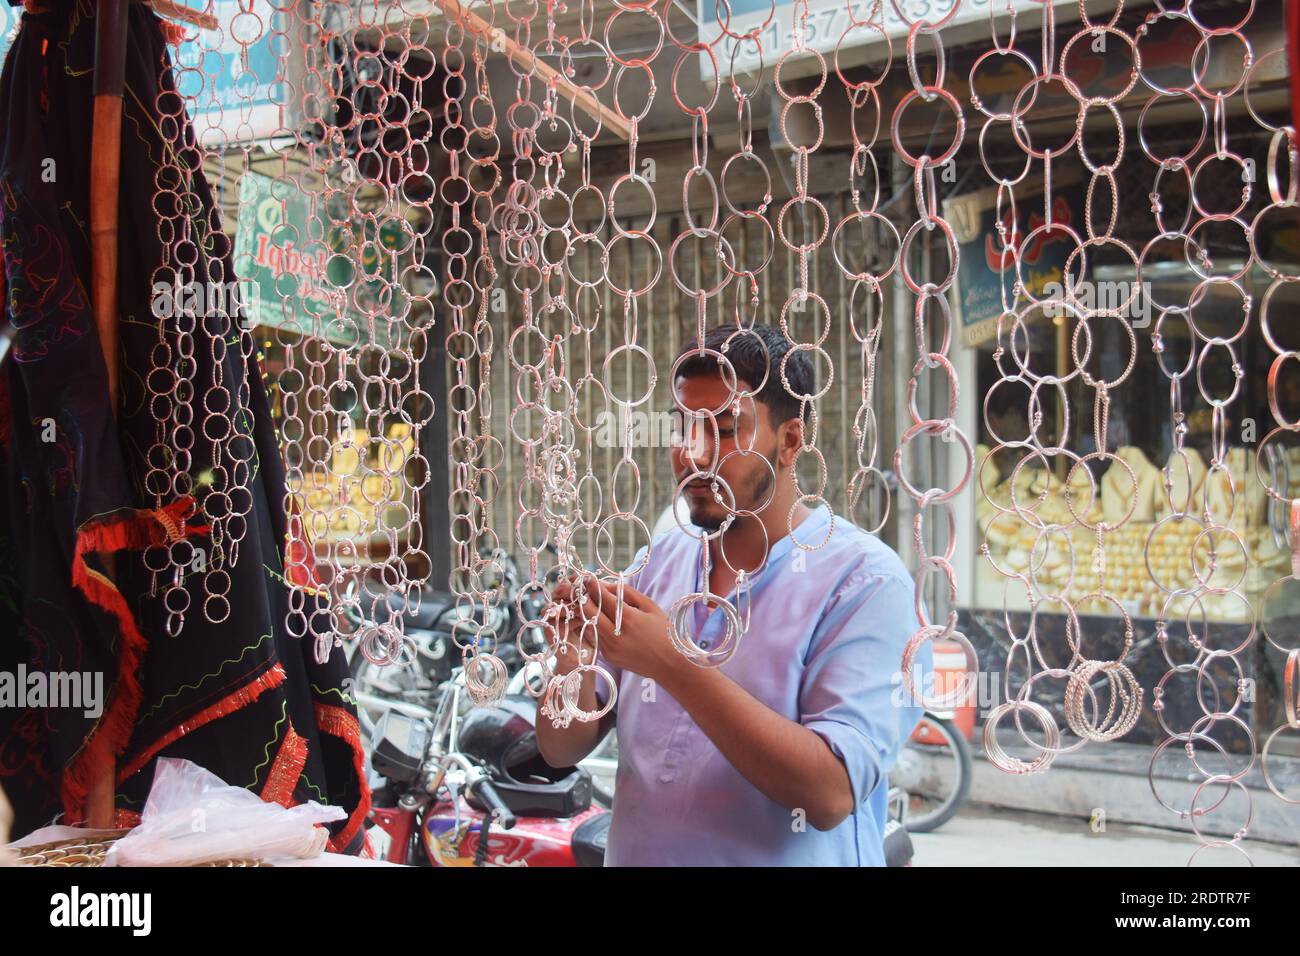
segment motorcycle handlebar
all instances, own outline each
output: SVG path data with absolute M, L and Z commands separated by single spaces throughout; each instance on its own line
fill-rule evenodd
M 470 790 L 486 807 L 489 814 L 499 827 L 505 830 L 513 829 L 517 821 L 515 816 L 498 794 L 489 779 L 485 776 L 471 785 Z

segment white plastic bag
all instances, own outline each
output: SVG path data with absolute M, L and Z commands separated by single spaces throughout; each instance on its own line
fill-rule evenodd
M 345 810 L 311 802 L 288 809 L 262 800 L 247 789 L 231 786 L 207 770 L 185 759 L 160 758 L 139 825 L 109 849 L 104 865 L 131 866 L 191 865 L 223 859 L 297 859 L 318 857 L 325 848 L 329 835 L 315 824 L 346 818 Z

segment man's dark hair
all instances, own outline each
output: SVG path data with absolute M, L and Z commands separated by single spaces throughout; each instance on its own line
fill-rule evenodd
M 689 378 L 702 375 L 724 376 L 716 352 L 722 352 L 730 362 L 739 380 L 735 387 L 748 391 L 763 382 L 754 399 L 767 407 L 774 427 L 799 416 L 802 402 L 794 395 L 808 395 L 816 392 L 814 367 L 806 351 L 797 351 L 783 332 L 773 327 L 756 324 L 741 331 L 735 324 L 724 324 L 706 331 L 703 347 L 712 351 L 694 354 L 682 362 L 676 373 L 677 378 Z M 692 338 L 681 351 L 678 357 L 700 347 Z M 790 385 L 789 392 L 782 381 L 781 369 L 785 359 L 785 375 Z M 726 351 L 721 351 L 730 338 Z

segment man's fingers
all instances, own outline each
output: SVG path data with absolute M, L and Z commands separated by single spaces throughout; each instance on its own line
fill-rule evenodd
M 648 610 L 654 606 L 653 601 L 647 596 L 626 584 L 620 588 L 617 582 L 601 581 L 601 587 L 607 602 L 611 610 L 617 605 L 620 593 L 625 607 L 630 607 L 640 611 Z
M 587 571 L 569 578 L 564 578 L 557 582 L 552 591 L 552 600 L 558 603 L 576 603 L 580 594 L 588 598 L 600 593 L 600 580 L 594 575 Z
M 613 613 L 613 602 L 605 590 L 603 584 L 593 577 L 588 583 L 585 594 L 584 615 L 588 618 L 596 618 L 607 617 Z
M 653 603 L 650 598 L 629 585 L 625 584 L 622 589 L 623 597 L 626 603 L 639 610 L 647 610 Z M 617 587 L 615 591 L 617 594 Z
M 587 643 L 591 642 L 604 617 L 601 609 L 597 602 L 589 598 L 581 608 L 573 607 L 573 616 L 569 623 L 570 633 L 577 636 L 580 641 Z
M 654 607 L 653 601 L 644 594 L 625 584 L 620 588 L 617 581 L 612 582 L 599 579 L 587 573 L 584 577 L 584 602 L 580 607 L 577 602 L 577 589 L 572 581 L 562 581 L 557 584 L 553 593 L 557 603 L 553 606 L 560 608 L 560 621 L 564 620 L 563 609 L 572 609 L 574 615 L 568 622 L 569 629 L 581 630 L 584 643 L 591 640 L 592 621 L 597 633 L 603 638 L 612 637 L 615 625 L 620 616 L 619 605 L 621 591 L 624 617 L 631 612 L 648 611 Z
M 598 619 L 596 625 L 596 630 L 600 640 L 603 641 L 615 640 L 617 639 L 614 633 L 615 625 L 615 620 L 612 614 L 609 617 L 602 613 Z

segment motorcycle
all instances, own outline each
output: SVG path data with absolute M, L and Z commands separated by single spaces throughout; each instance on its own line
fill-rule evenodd
M 609 799 L 602 799 L 586 767 L 553 769 L 539 756 L 534 727 L 536 702 L 525 694 L 509 694 L 500 703 L 467 710 L 463 671 L 458 668 L 447 685 L 432 722 L 395 710 L 388 710 L 376 725 L 371 762 L 383 784 L 374 790 L 370 834 L 378 855 L 393 863 L 437 866 L 603 866 L 611 816 Z M 891 786 L 883 847 L 887 866 L 911 866 L 913 851 L 905 820 L 909 798 L 903 790 Z M 612 766 L 599 769 L 612 776 Z
M 350 644 L 351 690 L 361 712 L 363 737 L 370 738 L 376 720 L 389 709 L 397 709 L 411 716 L 432 720 L 434 714 L 428 702 L 437 699 L 443 685 L 450 677 L 470 633 L 489 644 L 511 673 L 523 664 L 523 654 L 535 655 L 545 648 L 545 636 L 540 626 L 526 626 L 540 617 L 542 597 L 532 592 L 521 596 L 520 575 L 514 559 L 501 549 L 491 556 L 502 577 L 496 586 L 497 600 L 470 610 L 453 593 L 429 588 L 413 593 L 408 599 L 398 595 L 388 595 L 387 609 L 403 618 L 401 647 L 395 658 L 382 663 L 369 659 L 359 640 Z M 355 637 L 377 625 L 363 618 L 355 601 L 356 581 L 350 581 L 344 604 Z
M 610 811 L 593 800 L 592 776 L 584 767 L 551 769 L 538 752 L 534 726 L 535 702 L 527 695 L 513 694 L 498 703 L 467 710 L 463 670 L 457 668 L 447 683 L 431 722 L 396 709 L 388 710 L 375 725 L 370 763 L 384 784 L 373 792 L 370 833 L 378 854 L 391 862 L 437 866 L 603 866 Z

